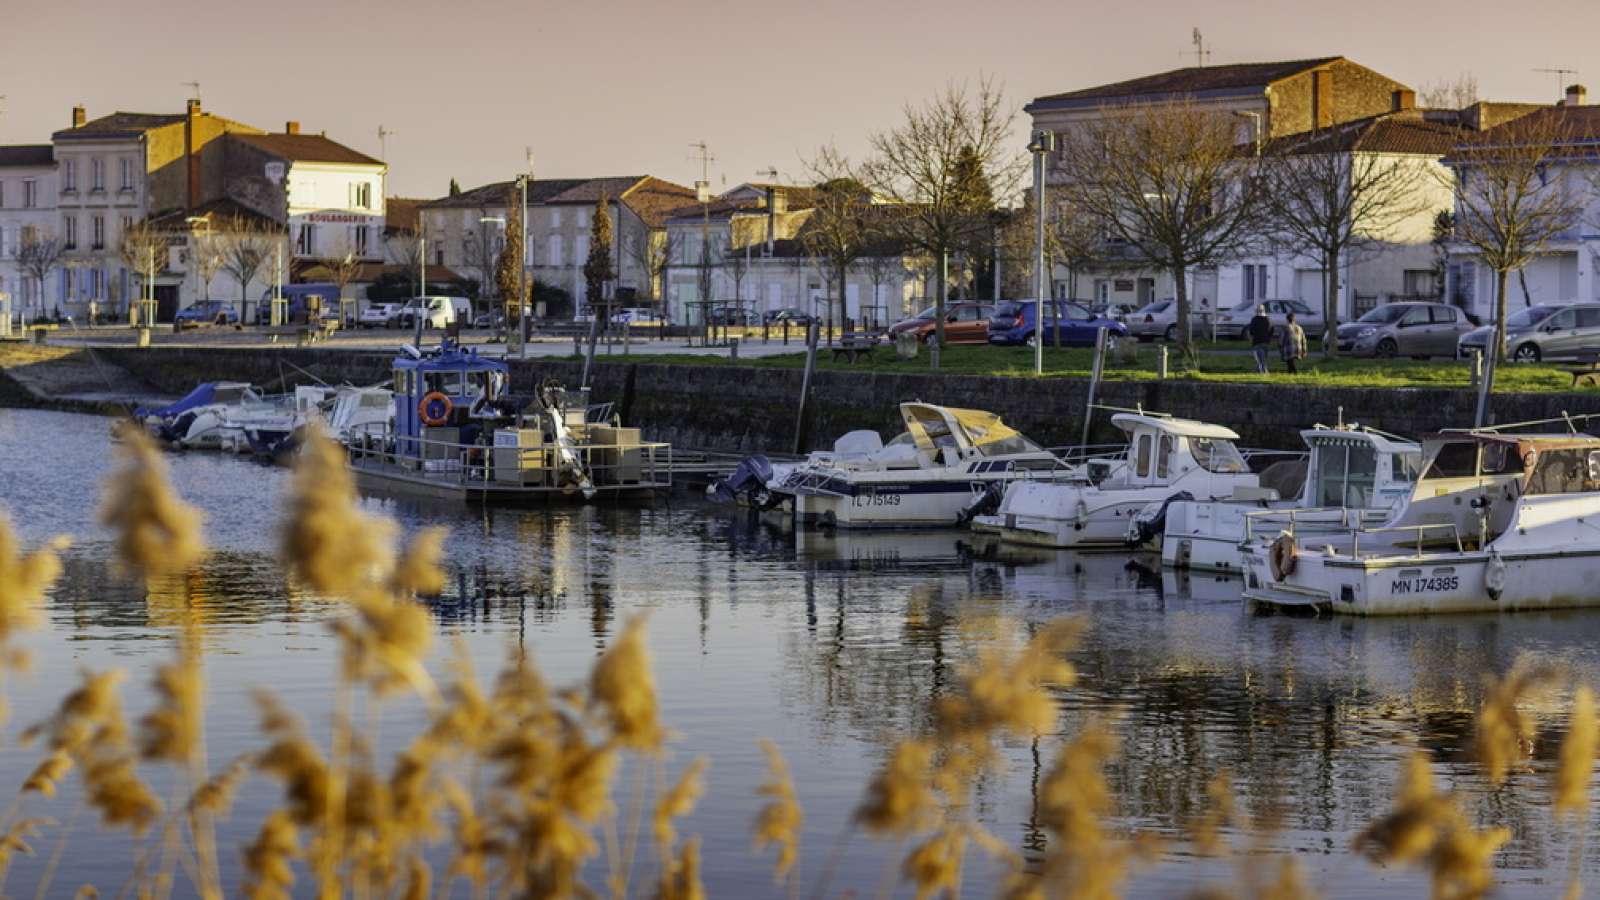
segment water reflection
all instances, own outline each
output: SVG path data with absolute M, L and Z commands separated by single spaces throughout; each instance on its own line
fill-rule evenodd
M 1163 572 L 1148 559 L 1011 548 L 961 532 L 837 533 L 801 531 L 678 496 L 651 508 L 481 508 L 370 497 L 368 507 L 398 520 L 404 532 L 437 523 L 447 527 L 448 588 L 431 605 L 443 631 L 466 644 L 483 673 L 496 670 L 508 644 L 524 646 L 559 680 L 577 678 L 626 617 L 647 612 L 667 720 L 682 733 L 678 751 L 713 757 L 714 788 L 687 827 L 706 838 L 709 888 L 714 896 L 771 896 L 770 872 L 748 853 L 747 824 L 762 766 L 754 739 L 775 737 L 793 762 L 807 808 L 807 843 L 820 854 L 847 820 L 872 766 L 898 737 L 927 728 L 929 707 L 987 638 L 972 622 L 1002 612 L 1030 626 L 1062 614 L 1083 615 L 1089 626 L 1075 657 L 1082 683 L 1060 693 L 1061 731 L 1005 748 L 1010 773 L 983 783 L 980 804 L 996 833 L 1033 854 L 1046 849 L 1034 816 L 1036 779 L 1062 741 L 1092 716 L 1113 716 L 1124 747 L 1109 773 L 1128 825 L 1175 834 L 1206 809 L 1206 785 L 1220 769 L 1232 772 L 1241 809 L 1282 822 L 1269 847 L 1296 852 L 1341 895 L 1382 894 L 1397 884 L 1346 854 L 1352 836 L 1392 801 L 1399 761 L 1412 746 L 1425 749 L 1479 817 L 1512 827 L 1514 840 L 1497 858 L 1510 895 L 1544 894 L 1564 876 L 1566 841 L 1551 825 L 1546 785 L 1563 722 L 1556 702 L 1528 708 L 1538 723 L 1535 763 L 1496 790 L 1483 783 L 1466 759 L 1483 677 L 1530 659 L 1562 664 L 1592 683 L 1600 680 L 1600 616 L 1579 612 L 1399 620 L 1314 619 L 1250 615 L 1240 604 L 1236 581 Z M 50 603 L 38 677 L 10 688 L 15 721 L 32 721 L 57 701 L 78 664 L 127 665 L 142 686 L 178 625 L 192 618 L 205 634 L 213 696 L 211 753 L 220 761 L 255 746 L 247 688 L 271 682 L 312 722 L 325 716 L 336 654 L 324 626 L 339 605 L 285 586 L 273 560 L 273 525 L 284 487 L 282 473 L 219 457 L 175 457 L 179 489 L 207 512 L 215 552 L 192 574 L 137 587 L 116 574 L 91 512 L 106 450 L 103 420 L 0 410 L 0 457 L 19 462 L 0 474 L 0 497 L 29 543 L 61 530 L 79 535 Z M 852 841 L 835 883 L 871 888 L 890 849 Z M 1182 894 L 1193 874 L 1173 861 L 1141 874 L 1133 895 Z M 273 797 L 265 787 L 242 797 L 236 817 L 246 831 Z M 33 760 L 15 751 L 0 757 L 0 780 L 17 785 Z M 985 896 L 992 870 L 975 863 L 968 877 L 973 896 Z M 61 450 L 47 463 L 26 449 L 42 438 Z M 32 860 L 11 876 L 24 892 L 39 872 Z M 72 851 L 95 852 L 95 837 L 78 835 Z

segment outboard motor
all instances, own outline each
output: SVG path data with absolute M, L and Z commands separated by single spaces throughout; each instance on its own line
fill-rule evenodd
M 742 495 L 750 500 L 754 505 L 763 506 L 771 500 L 767 485 L 773 475 L 772 465 L 766 456 L 758 454 L 745 458 L 726 478 L 713 481 L 707 488 L 707 498 L 720 503 L 733 503 Z
M 1158 503 L 1151 503 L 1130 521 L 1126 540 L 1130 547 L 1144 546 L 1163 534 L 1168 508 L 1174 502 L 1195 500 L 1194 496 L 1186 491 L 1181 491 Z
M 1006 487 L 1006 483 L 1001 481 L 992 481 L 985 488 L 971 503 L 958 514 L 957 521 L 958 526 L 970 523 L 978 516 L 993 515 L 998 512 Z

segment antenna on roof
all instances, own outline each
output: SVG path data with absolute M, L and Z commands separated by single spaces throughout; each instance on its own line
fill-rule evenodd
M 200 87 L 200 82 L 196 81 L 189 81 L 179 83 L 192 89 L 192 98 L 196 105 L 199 105 L 201 100 Z
M 707 143 L 702 140 L 688 145 L 698 153 L 690 157 L 691 161 L 698 161 L 702 168 L 702 179 L 696 183 L 699 203 L 709 202 L 710 183 L 709 178 L 709 163 L 716 161 L 716 157 L 710 153 Z
M 758 170 L 755 174 L 763 177 L 770 183 L 777 183 L 779 176 L 778 170 L 773 166 L 769 165 L 766 169 Z
M 380 158 L 387 162 L 386 139 L 397 132 L 387 129 L 384 125 L 380 124 L 377 130 L 377 135 L 380 141 Z
M 1197 67 L 1202 67 L 1206 64 L 1206 60 L 1212 52 L 1206 49 L 1202 33 L 1198 27 L 1192 28 L 1192 43 L 1196 59 L 1196 63 Z
M 1559 97 L 1563 96 L 1565 84 L 1567 81 L 1567 76 L 1577 76 L 1578 70 L 1570 68 L 1556 67 L 1548 67 L 1546 68 L 1534 68 L 1532 71 L 1539 73 L 1552 74 L 1556 76 L 1557 84 L 1556 96 Z

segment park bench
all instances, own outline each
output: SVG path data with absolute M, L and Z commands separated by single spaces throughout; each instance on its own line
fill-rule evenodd
M 1573 377 L 1571 387 L 1576 388 L 1582 383 L 1600 384 L 1600 349 L 1584 349 L 1578 351 L 1573 358 L 1571 366 L 1562 369 Z
M 832 347 L 833 357 L 836 361 L 842 357 L 848 362 L 853 364 L 860 359 L 869 357 L 880 343 L 879 335 L 871 332 L 845 332 L 838 343 Z

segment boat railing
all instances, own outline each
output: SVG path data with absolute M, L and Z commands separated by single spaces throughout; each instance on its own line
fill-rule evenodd
M 352 429 L 346 444 L 351 462 L 358 468 L 385 469 L 419 476 L 431 481 L 462 486 L 515 488 L 578 489 L 580 484 L 560 458 L 565 448 L 575 456 L 583 473 L 597 489 L 670 487 L 672 470 L 671 445 L 664 442 L 634 442 L 600 443 L 579 440 L 564 448 L 552 441 L 535 447 L 499 447 L 397 435 L 384 423 L 365 423 Z M 496 472 L 495 450 L 518 452 L 519 462 L 515 481 Z M 535 480 L 528 480 L 528 473 L 537 473 Z M 533 465 L 524 465 L 531 453 Z
M 1298 507 L 1254 510 L 1245 512 L 1245 541 L 1254 541 L 1256 528 L 1268 526 L 1294 534 L 1303 527 L 1318 532 L 1341 531 L 1359 529 L 1366 526 L 1368 517 L 1387 511 L 1358 507 Z M 1339 518 L 1329 518 L 1335 515 Z
M 1466 551 L 1458 529 L 1455 523 L 1438 523 L 1397 526 L 1390 526 L 1367 529 L 1353 529 L 1351 533 L 1352 537 L 1351 554 L 1353 558 L 1360 558 L 1360 540 L 1362 535 L 1373 535 L 1389 533 L 1415 534 L 1415 556 L 1421 557 L 1424 549 L 1425 537 L 1429 532 L 1447 532 L 1447 540 L 1452 540 L 1458 553 Z M 1396 546 L 1393 542 L 1386 546 Z M 1372 556 L 1381 555 L 1373 552 Z

